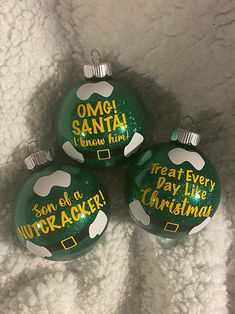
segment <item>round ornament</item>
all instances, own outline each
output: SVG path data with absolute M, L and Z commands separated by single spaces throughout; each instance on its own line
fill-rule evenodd
M 142 104 L 130 88 L 126 84 L 111 77 L 112 72 L 110 63 L 101 63 L 101 59 L 96 64 L 93 57 L 96 50 L 92 50 L 92 56 L 93 64 L 84 65 L 84 75 L 86 80 L 78 84 L 69 91 L 61 105 L 58 115 L 57 124 L 57 130 L 58 140 L 63 150 L 69 157 L 86 166 L 94 168 L 100 168 L 114 166 L 124 162 L 139 149 L 144 140 L 145 130 L 145 117 Z
M 171 142 L 160 143 L 141 153 L 130 166 L 127 179 L 127 198 L 131 217 L 140 226 L 151 233 L 162 237 L 175 238 L 189 234 L 190 235 L 198 232 L 208 224 L 215 213 L 220 199 L 220 185 L 218 177 L 212 164 L 208 158 L 200 151 L 195 147 L 198 145 L 200 138 L 199 134 L 183 129 L 179 128 L 172 131 Z
M 97 241 L 103 233 L 107 225 L 110 215 L 108 198 L 101 183 L 91 174 L 85 170 L 73 165 L 59 165 L 55 164 L 49 151 L 39 151 L 26 158 L 25 162 L 29 170 L 34 170 L 32 174 L 24 184 L 19 194 L 16 202 L 15 217 L 15 226 L 18 237 L 30 252 L 49 260 L 61 261 L 73 259 L 87 252 Z

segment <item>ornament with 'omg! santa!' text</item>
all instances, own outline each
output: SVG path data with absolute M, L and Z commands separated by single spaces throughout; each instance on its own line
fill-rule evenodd
M 139 155 L 130 167 L 127 179 L 127 199 L 131 216 L 137 224 L 146 230 L 156 235 L 171 238 L 179 237 L 184 235 L 197 233 L 209 223 L 217 208 L 220 198 L 220 184 L 215 170 L 209 159 L 195 147 L 198 145 L 200 138 L 199 134 L 179 128 L 172 132 L 171 142 L 161 143 L 152 147 Z
M 64 100 L 59 111 L 57 123 L 57 128 L 58 140 L 64 151 L 68 156 L 85 166 L 96 168 L 114 166 L 124 162 L 139 149 L 144 139 L 145 129 L 145 118 L 141 102 L 126 84 L 117 80 L 112 79 L 111 65 L 107 63 L 92 64 L 84 65 L 84 74 L 86 81 L 81 82 L 69 91 Z
M 107 225 L 110 216 L 108 198 L 101 184 L 93 175 L 77 166 L 69 165 L 57 165 L 53 163 L 52 157 L 49 151 L 39 151 L 26 158 L 25 162 L 29 170 L 35 170 L 22 187 L 17 199 L 15 214 L 15 225 L 17 234 L 22 243 L 26 246 L 29 251 L 39 256 L 50 260 L 61 261 L 73 259 L 87 252 L 97 241 L 103 233 Z

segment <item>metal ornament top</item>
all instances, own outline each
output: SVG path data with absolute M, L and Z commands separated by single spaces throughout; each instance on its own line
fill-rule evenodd
M 171 136 L 171 141 L 177 141 L 183 144 L 195 146 L 198 146 L 200 142 L 200 134 L 194 132 L 185 128 L 185 121 L 186 119 L 190 119 L 191 121 L 191 129 L 193 126 L 193 120 L 190 116 L 186 116 L 182 119 L 181 124 L 183 128 L 177 128 L 173 129 Z
M 102 78 L 106 76 L 112 76 L 112 71 L 111 64 L 109 63 L 102 63 L 101 61 L 101 57 L 99 51 L 96 49 L 92 49 L 91 53 L 91 57 L 93 64 L 85 64 L 83 67 L 84 76 L 89 79 L 92 78 Z M 98 62 L 96 61 L 95 54 L 98 56 Z
M 42 150 L 35 153 L 33 153 L 24 159 L 24 161 L 28 170 L 32 170 L 36 168 L 37 166 L 41 166 L 49 162 L 52 162 L 53 160 L 53 158 L 50 151 L 48 150 Z

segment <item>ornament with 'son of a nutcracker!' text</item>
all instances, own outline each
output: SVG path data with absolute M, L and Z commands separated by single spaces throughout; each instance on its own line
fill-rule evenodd
M 197 133 L 180 128 L 172 130 L 171 142 L 160 143 L 154 146 L 141 153 L 130 166 L 126 180 L 127 198 L 130 214 L 134 221 L 144 229 L 156 235 L 164 237 L 173 238 L 194 234 L 205 228 L 212 218 L 216 211 L 220 198 L 220 183 L 214 167 L 210 160 L 199 150 L 195 147 L 199 144 L 200 137 Z
M 93 48 L 92 53 L 93 64 L 88 64 L 84 65 L 84 75 L 86 80 L 78 84 L 67 93 L 59 109 L 57 123 L 57 132 L 58 140 L 63 150 L 69 157 L 85 166 L 96 168 L 101 168 L 114 166 L 125 162 L 131 156 L 137 152 L 144 140 L 146 126 L 143 106 L 140 100 L 126 84 L 111 77 L 112 72 L 110 63 L 101 63 L 100 54 L 98 63 L 94 61 L 95 52 L 99 54 L 97 50 Z
M 36 255 L 50 260 L 59 261 L 71 260 L 84 254 L 93 246 L 104 232 L 108 223 L 110 214 L 109 209 L 109 201 L 107 195 L 98 179 L 91 174 L 86 170 L 74 165 L 59 165 L 54 163 L 50 151 L 44 150 L 32 154 L 25 159 L 27 168 L 34 171 L 24 184 L 17 198 L 15 212 L 15 226 L 18 237 L 28 250 Z

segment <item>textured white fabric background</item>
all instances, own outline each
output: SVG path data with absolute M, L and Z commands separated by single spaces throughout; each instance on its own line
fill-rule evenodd
M 34 0 L 0 0 L 0 71 L 1 75 L 0 104 L 0 313 L 108 314 L 166 314 L 170 313 L 205 314 L 235 313 L 234 295 L 235 247 L 233 243 L 232 223 L 234 219 L 235 185 L 234 174 L 235 138 L 235 0 L 118 0 L 89 1 L 83 0 Z M 186 113 L 193 116 L 203 138 L 201 148 L 216 165 L 223 185 L 223 193 L 221 205 L 213 221 L 203 232 L 184 240 L 175 241 L 154 237 L 138 229 L 131 223 L 123 197 L 123 183 L 126 168 L 105 173 L 103 180 L 109 192 L 112 203 L 112 219 L 106 234 L 97 246 L 86 256 L 68 263 L 53 263 L 33 256 L 21 247 L 14 233 L 12 215 L 16 193 L 27 174 L 23 164 L 25 153 L 25 143 L 35 137 L 47 148 L 54 144 L 54 118 L 60 101 L 66 90 L 75 82 L 81 79 L 81 66 L 89 57 L 90 51 L 94 46 L 101 51 L 104 59 L 113 63 L 115 77 L 124 80 L 136 89 L 146 106 L 150 122 L 150 130 L 147 144 L 168 139 L 170 130 Z

